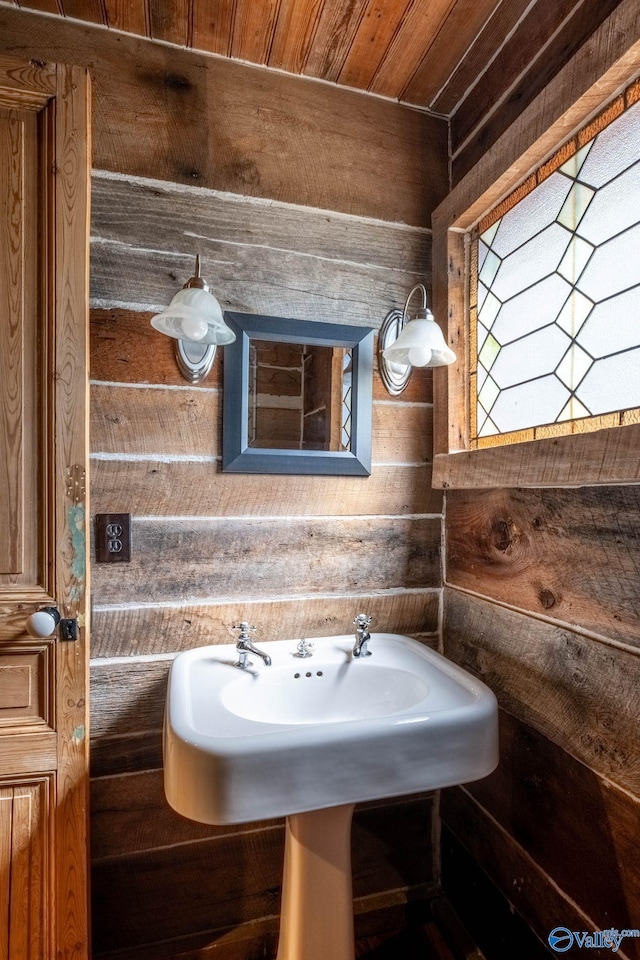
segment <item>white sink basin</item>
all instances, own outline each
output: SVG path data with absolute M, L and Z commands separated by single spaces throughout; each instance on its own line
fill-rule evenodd
M 238 659 L 234 644 L 198 648 L 176 656 L 169 679 L 165 720 L 165 792 L 170 805 L 184 816 L 204 823 L 231 824 L 283 816 L 345 804 L 412 793 L 470 781 L 488 775 L 497 764 L 497 702 L 487 686 L 421 643 L 400 635 L 372 634 L 369 646 L 372 656 L 352 660 L 353 635 L 315 639 L 312 658 L 295 658 L 296 640 L 266 642 L 259 647 L 272 657 L 271 667 L 252 655 L 253 666 L 243 671 L 233 664 Z

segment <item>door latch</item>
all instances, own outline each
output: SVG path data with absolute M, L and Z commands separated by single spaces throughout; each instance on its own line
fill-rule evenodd
M 59 637 L 60 641 L 77 641 L 79 638 L 79 631 L 77 618 L 64 618 L 60 620 L 59 627 Z

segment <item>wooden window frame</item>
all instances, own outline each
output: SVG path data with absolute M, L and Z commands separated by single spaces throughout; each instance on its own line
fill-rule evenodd
M 436 317 L 445 319 L 445 336 L 458 358 L 455 364 L 434 370 L 434 438 L 433 487 L 460 488 L 563 486 L 640 482 L 640 423 L 550 438 L 515 442 L 476 449 L 470 449 L 468 273 L 470 232 L 495 206 L 522 184 L 524 189 L 533 172 L 640 76 L 640 31 L 636 0 L 622 0 L 620 5 L 453 190 L 433 213 L 433 304 Z

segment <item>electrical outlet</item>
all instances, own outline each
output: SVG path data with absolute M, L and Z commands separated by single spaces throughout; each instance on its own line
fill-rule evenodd
M 131 514 L 95 514 L 95 546 L 96 562 L 103 563 L 130 562 L 131 558 Z

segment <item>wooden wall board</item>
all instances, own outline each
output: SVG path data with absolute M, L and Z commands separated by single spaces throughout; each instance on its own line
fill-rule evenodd
M 177 391 L 151 385 L 143 389 L 125 385 L 116 387 L 95 382 L 91 387 L 91 441 L 93 454 L 152 455 L 171 457 L 206 457 L 210 460 L 221 455 L 222 394 L 215 391 L 194 388 Z M 373 403 L 372 420 L 372 462 L 423 464 L 431 460 L 432 440 L 432 409 L 430 405 L 397 404 L 383 401 Z
M 273 597 L 283 591 L 285 595 L 302 597 L 327 592 L 327 586 L 349 593 L 398 588 L 420 588 L 439 585 L 441 521 L 437 519 L 346 519 L 302 518 L 294 524 L 286 518 L 253 518 L 249 521 L 210 518 L 182 519 L 171 522 L 152 518 L 132 523 L 133 548 L 129 565 L 95 565 L 93 576 L 95 602 L 118 603 L 144 600 L 149 603 L 203 599 L 232 600 Z
M 249 619 L 258 626 L 260 638 L 264 640 L 347 634 L 351 631 L 354 616 L 362 610 L 372 616 L 374 629 L 378 632 L 395 632 L 412 635 L 438 634 L 439 592 L 436 588 L 370 594 L 365 591 L 354 594 L 293 599 L 276 596 L 266 600 L 257 600 L 251 597 L 227 603 L 209 604 L 148 605 L 142 597 L 139 605 L 97 604 L 93 616 L 92 652 L 95 658 L 135 655 L 154 655 L 181 651 L 201 645 L 230 642 L 236 637 L 231 625 Z
M 92 780 L 91 789 L 92 833 L 92 859 L 96 861 L 108 858 L 125 857 L 151 849 L 245 833 L 282 826 L 282 820 L 266 820 L 238 825 L 210 826 L 187 819 L 170 808 L 165 797 L 162 769 L 153 769 L 123 776 L 107 776 Z
M 124 729 L 133 733 L 162 730 L 168 672 L 173 658 L 166 656 L 162 658 L 138 660 L 124 657 L 115 662 L 111 660 L 103 662 L 93 660 L 91 666 L 91 735 L 93 740 L 98 741 L 105 737 L 120 737 Z
M 92 868 L 93 939 L 94 955 L 131 946 L 181 937 L 203 930 L 211 931 L 278 913 L 284 838 L 284 827 L 275 827 L 235 836 L 223 836 L 213 840 L 182 844 L 173 847 L 99 861 Z
M 382 99 L 249 66 L 102 29 L 5 7 L 0 12 L 2 49 L 41 59 L 66 59 L 91 68 L 94 84 L 94 166 L 105 170 L 197 185 L 425 226 L 432 210 L 448 190 L 446 121 Z M 382 183 L 395 185 L 393 191 L 379 188 Z M 215 112 L 209 108 L 210 97 L 215 99 Z
M 501 873 L 494 863 L 497 853 L 489 850 L 486 870 L 481 867 L 479 859 L 486 844 L 492 842 L 491 821 L 485 836 L 485 820 L 473 816 L 475 809 L 469 801 L 471 822 L 462 832 L 466 838 L 471 828 L 482 832 L 482 836 L 470 839 L 468 850 L 460 841 L 453 830 L 442 822 L 442 879 L 443 891 L 482 952 L 481 956 L 509 960 L 516 957 L 520 960 L 550 960 L 547 938 L 549 931 L 560 923 L 574 923 L 573 929 L 583 929 L 583 918 L 570 903 L 566 907 L 561 895 L 554 896 L 553 888 L 545 894 L 546 876 L 528 872 L 528 861 L 500 836 L 498 840 L 498 852 L 507 856 L 505 872 L 509 878 L 505 887 L 497 886 Z M 537 915 L 547 916 L 553 911 L 547 931 L 538 930 L 538 937 L 513 904 L 515 898 L 513 888 L 518 887 L 527 893 L 542 894 L 542 904 L 534 902 L 533 909 Z M 459 810 L 447 805 L 447 814 L 457 828 Z
M 614 924 L 618 929 L 635 928 L 640 910 L 640 866 L 636 855 L 640 820 L 640 800 L 603 779 L 536 730 L 502 710 L 500 717 L 500 765 L 491 776 L 466 786 L 466 790 L 587 915 L 595 920 L 597 930 Z
M 185 382 L 176 364 L 172 339 L 161 335 L 149 325 L 153 313 L 119 308 L 106 309 L 94 308 L 91 312 L 91 375 L 94 381 L 148 383 L 184 386 Z M 433 371 L 429 368 L 415 368 L 401 398 L 402 402 L 433 402 Z M 221 385 L 225 350 L 220 350 L 211 372 L 202 386 L 207 389 Z M 389 400 L 390 396 L 383 384 L 378 372 L 377 350 L 374 350 L 373 400 Z
M 207 457 L 211 460 L 220 455 L 222 410 L 219 395 L 215 392 L 192 389 L 173 391 L 161 388 L 138 389 L 126 386 L 115 388 L 109 385 L 93 384 L 91 388 L 91 403 L 90 408 L 92 449 L 94 453 L 117 453 L 121 454 Z
M 640 716 L 640 702 L 637 695 L 640 672 L 640 658 L 637 654 L 613 647 L 566 629 L 450 588 L 445 588 L 445 654 L 482 679 L 492 688 L 503 708 L 547 737 L 599 774 L 636 795 L 640 795 L 640 757 L 637 750 L 637 733 Z
M 193 273 L 196 252 L 202 250 L 202 271 L 224 310 L 329 322 L 338 322 L 377 327 L 391 309 L 401 307 L 411 286 L 425 279 L 425 275 L 399 270 L 373 268 L 365 264 L 307 257 L 264 246 L 258 251 L 251 245 L 229 249 L 224 243 L 187 240 L 182 245 L 188 252 L 175 252 L 132 247 L 125 241 L 117 243 L 93 239 L 91 264 L 91 297 L 93 306 L 105 307 L 122 306 L 124 287 L 127 291 L 129 302 L 144 309 L 158 310 L 165 306 Z
M 158 769 L 162 767 L 162 729 L 147 731 L 133 731 L 108 737 L 96 737 L 91 739 L 90 762 L 91 778 L 135 773 L 141 770 Z
M 230 259 L 237 248 L 271 248 L 284 254 L 334 262 L 343 261 L 375 267 L 426 275 L 430 269 L 431 232 L 427 224 L 420 227 L 352 215 L 259 198 L 148 179 L 115 175 L 107 171 L 93 170 L 91 229 L 93 241 L 125 242 L 134 248 L 188 253 L 205 252 L 212 243 L 227 246 Z
M 640 485 L 608 487 L 587 487 L 576 489 L 515 489 L 452 491 L 447 495 L 447 577 L 451 583 L 533 613 L 542 614 L 640 648 L 640 544 L 637 527 L 640 510 Z
M 598 918 L 587 915 L 559 886 L 485 810 L 471 798 L 464 788 L 452 788 L 443 792 L 441 799 L 441 814 L 443 822 L 462 843 L 507 898 L 514 908 L 526 921 L 543 943 L 548 943 L 548 935 L 559 924 L 576 931 L 594 931 L 600 929 Z M 627 938 L 617 954 L 625 960 L 636 960 L 640 955 L 637 940 Z M 594 949 L 589 953 L 600 960 L 608 960 L 612 953 L 610 949 Z M 604 928 L 613 926 L 622 929 L 616 921 L 607 919 Z M 517 944 L 511 944 L 511 948 L 517 948 Z
M 240 515 L 333 516 L 357 515 L 365 509 L 368 515 L 442 514 L 442 492 L 429 487 L 428 466 L 374 466 L 369 478 L 273 475 L 267 483 L 262 475 L 245 475 L 239 487 L 237 475 L 221 473 L 219 464 L 186 460 L 175 462 L 94 459 L 90 462 L 95 492 L 92 505 L 95 512 L 127 512 L 139 516 L 236 516 Z

